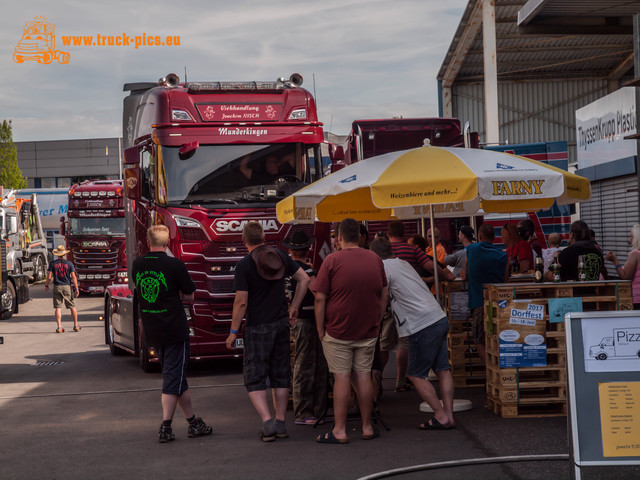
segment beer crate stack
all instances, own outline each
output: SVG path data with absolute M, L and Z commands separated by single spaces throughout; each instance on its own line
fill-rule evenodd
M 555 416 L 566 415 L 566 354 L 564 313 L 576 310 L 576 305 L 584 311 L 631 310 L 632 304 L 631 283 L 626 281 L 599 281 L 591 282 L 536 283 L 518 284 L 494 284 L 485 286 L 485 328 L 487 357 L 486 376 L 487 407 L 504 418 Z M 546 344 L 546 366 L 500 368 L 500 333 L 505 332 L 512 335 L 520 327 L 513 311 L 526 312 L 526 307 L 531 311 L 539 311 L 541 316 L 536 322 L 534 335 Z M 564 299 L 551 301 L 553 309 L 549 308 L 551 299 Z
M 447 341 L 449 354 L 449 359 L 455 388 L 468 387 L 484 387 L 485 381 L 485 364 L 478 354 L 473 343 L 471 326 L 472 321 L 468 307 L 468 282 L 457 280 L 455 281 L 443 282 L 443 295 L 444 309 L 449 321 L 450 329 Z

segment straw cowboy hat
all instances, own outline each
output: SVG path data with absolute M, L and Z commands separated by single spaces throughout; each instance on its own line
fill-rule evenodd
M 300 230 L 293 233 L 289 239 L 286 239 L 282 242 L 285 247 L 291 250 L 306 250 L 315 242 L 315 238 L 309 238 L 306 232 Z
M 258 274 L 263 278 L 267 280 L 279 280 L 283 277 L 285 270 L 285 266 L 282 258 L 275 248 L 267 245 L 260 245 L 251 252 L 251 255 L 256 264 Z
M 70 252 L 63 246 L 65 245 L 59 245 L 55 248 L 57 249 L 52 250 L 52 254 L 56 255 L 57 256 L 61 256 L 65 255 Z

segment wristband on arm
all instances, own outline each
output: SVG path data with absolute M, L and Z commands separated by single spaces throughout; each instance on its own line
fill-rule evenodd
M 232 328 L 230 328 L 230 333 L 237 335 L 239 332 L 239 330 L 235 330 Z

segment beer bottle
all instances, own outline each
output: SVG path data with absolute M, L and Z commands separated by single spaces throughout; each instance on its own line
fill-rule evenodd
M 557 261 L 557 257 L 554 257 L 553 262 L 550 268 L 552 270 L 553 276 L 553 282 L 556 283 L 560 282 L 559 265 Z
M 584 260 L 584 255 L 580 255 L 578 259 L 578 281 L 586 281 L 586 276 Z
M 519 268 L 519 261 L 517 256 L 515 256 L 512 260 L 511 270 L 511 274 L 514 275 L 518 274 L 520 273 Z
M 544 280 L 544 265 L 543 260 L 541 256 L 537 256 L 536 258 L 535 265 L 535 270 L 534 274 L 535 282 L 538 283 L 542 283 Z

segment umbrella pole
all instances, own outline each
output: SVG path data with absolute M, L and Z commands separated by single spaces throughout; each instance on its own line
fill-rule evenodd
M 435 241 L 435 228 L 433 210 L 433 205 L 430 205 L 429 211 L 430 213 L 431 235 L 432 251 L 434 267 L 434 277 L 436 293 L 436 298 L 439 304 L 440 302 L 440 295 L 438 275 L 438 268 L 437 253 Z

